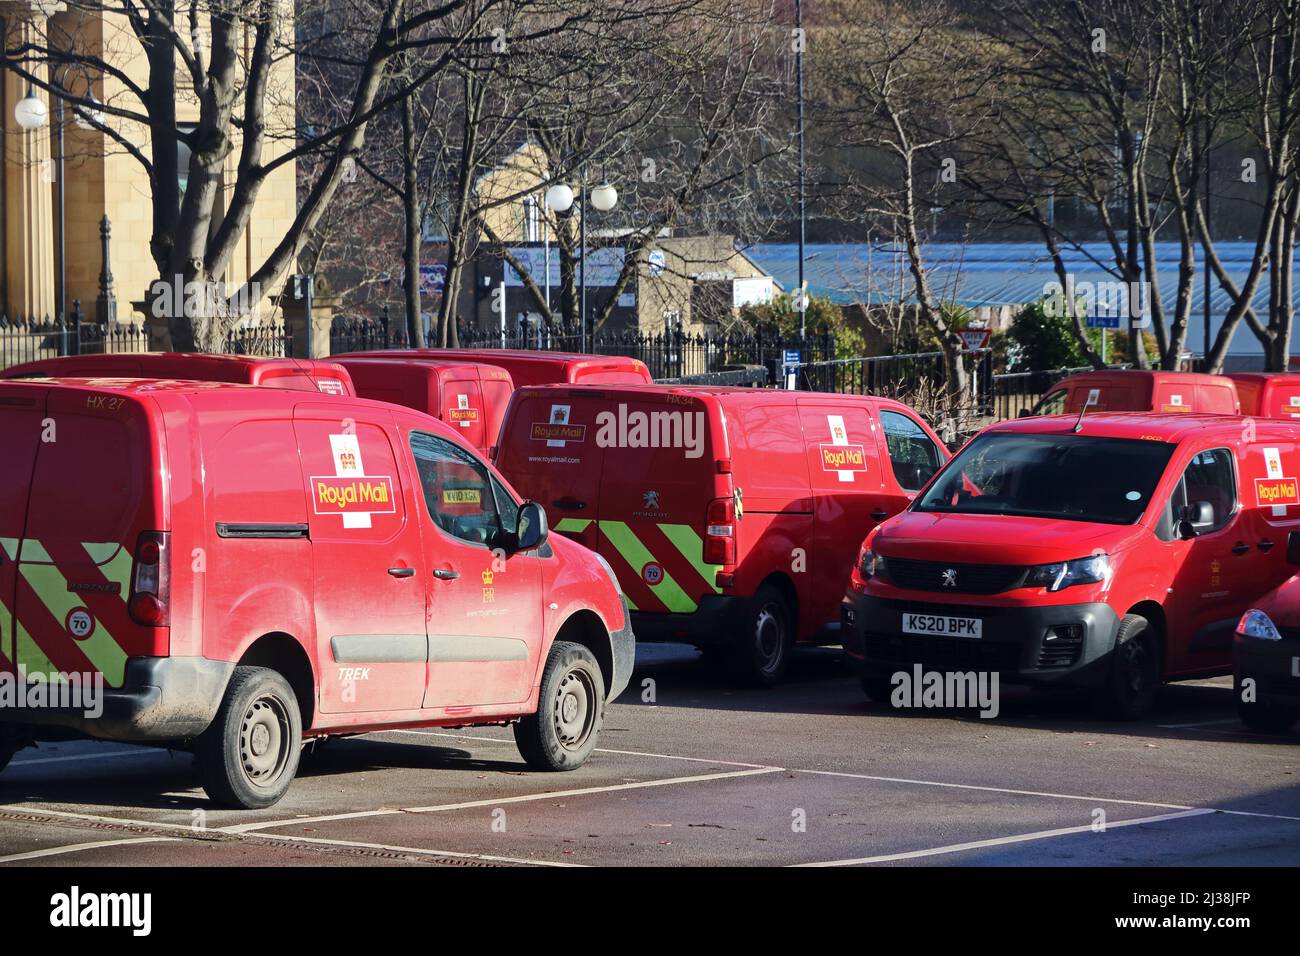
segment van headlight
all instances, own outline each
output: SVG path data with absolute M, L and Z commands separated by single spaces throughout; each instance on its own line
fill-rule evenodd
M 1106 582 L 1111 577 L 1112 569 L 1108 554 L 1099 554 L 1082 558 L 1030 567 L 1025 579 L 1025 586 L 1041 586 L 1050 591 L 1058 591 L 1067 587 L 1081 584 Z
M 859 575 L 865 580 L 872 578 L 883 569 L 883 559 L 869 548 L 862 548 L 860 552 L 858 566 Z
M 1257 609 L 1250 609 L 1243 614 L 1236 628 L 1237 633 L 1245 636 L 1263 640 L 1278 641 L 1282 639 L 1279 631 L 1267 614 Z

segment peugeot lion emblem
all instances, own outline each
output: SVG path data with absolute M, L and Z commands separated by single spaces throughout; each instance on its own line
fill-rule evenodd
M 957 571 L 953 568 L 948 568 L 942 572 L 941 582 L 943 587 L 951 588 L 955 588 L 957 584 Z

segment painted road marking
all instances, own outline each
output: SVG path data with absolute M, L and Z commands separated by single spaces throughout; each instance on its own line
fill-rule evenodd
M 720 766 L 731 766 L 749 768 L 764 768 L 770 765 L 725 760 L 721 760 L 659 753 L 603 748 L 597 747 L 594 752 L 618 755 L 623 755 L 704 763 Z M 409 730 L 394 730 L 390 731 L 378 731 L 374 733 L 396 733 L 461 739 L 514 746 L 516 742 L 507 739 L 427 731 Z
M 651 788 L 783 772 L 783 768 L 769 766 L 742 770 L 619 784 L 520 795 L 421 807 L 401 808 L 384 808 L 372 811 L 363 811 L 242 824 L 219 828 L 215 828 L 215 832 L 239 834 L 296 824 L 318 823 L 404 813 L 433 813 L 556 799 L 563 799 L 580 796 Z
M 814 863 L 794 864 L 799 867 L 840 867 L 883 863 L 937 856 L 984 848 L 1008 845 L 1083 833 L 1096 832 L 1103 834 L 1122 827 L 1156 823 L 1212 814 L 1218 812 L 1210 809 L 1195 809 L 1186 811 L 1107 823 L 1104 831 L 1094 831 L 1092 824 L 1047 830 L 913 851 L 850 859 Z
M 4 856 L 0 856 L 0 864 L 17 862 L 73 853 L 88 850 L 136 844 L 168 842 L 179 842 L 182 838 L 174 837 L 139 837 L 68 845 L 49 848 Z

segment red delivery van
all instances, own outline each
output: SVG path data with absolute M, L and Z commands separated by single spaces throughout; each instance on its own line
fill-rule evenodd
M 867 535 L 843 602 L 845 649 L 861 663 L 864 690 L 885 702 L 900 671 L 999 673 L 1008 682 L 1090 688 L 1101 711 L 1117 717 L 1136 717 L 1150 708 L 1159 682 L 1224 674 L 1230 669 L 1233 630 L 1251 603 L 1296 572 L 1290 540 L 1300 528 L 1300 423 L 1221 416 L 1105 413 L 1017 420 L 988 427 L 968 443 L 904 512 Z
M 1228 376 L 1235 384 L 1239 398 L 1242 414 L 1263 417 L 1300 419 L 1300 375 L 1284 373 L 1235 373 Z
M 334 361 L 199 353 L 162 352 L 92 354 L 48 358 L 13 366 L 0 372 L 1 379 L 49 377 L 177 379 L 250 384 L 347 396 L 357 395 L 347 372 Z
M 41 681 L 104 687 L 99 714 L 74 706 L 0 709 L 0 765 L 23 743 L 70 729 L 94 737 L 192 749 L 207 793 L 224 805 L 266 807 L 282 798 L 296 772 L 302 739 L 394 727 L 511 724 L 528 765 L 556 771 L 580 766 L 595 746 L 605 704 L 627 685 L 635 650 L 617 582 L 600 557 L 548 531 L 542 508 L 520 500 L 494 470 L 441 421 L 394 405 L 285 390 L 187 382 L 62 379 L 0 383 L 0 437 L 9 458 L 0 480 L 0 666 L 25 685 Z
M 440 348 L 420 350 L 386 350 L 347 354 L 351 356 L 407 356 L 425 354 L 438 359 L 479 362 L 497 366 L 509 372 L 515 386 L 547 384 L 648 384 L 653 382 L 649 369 L 640 359 L 624 356 L 609 356 L 529 350 L 501 349 Z
M 514 386 L 509 373 L 502 368 L 477 362 L 430 358 L 426 351 L 398 357 L 373 357 L 364 353 L 339 355 L 338 363 L 347 370 L 360 397 L 393 403 L 418 410 L 439 418 L 454 428 L 467 443 L 485 454 L 496 443 L 501 421 Z
M 1104 411 L 1151 411 L 1175 413 L 1204 413 L 1234 415 L 1240 412 L 1237 393 L 1232 379 L 1226 376 L 1176 372 L 1129 370 L 1101 370 L 1070 375 L 1054 385 L 1027 415 L 1078 414 L 1087 403 L 1089 414 Z
M 1272 592 L 1260 598 L 1242 616 L 1235 631 L 1233 665 L 1236 703 L 1240 719 L 1251 729 L 1267 733 L 1284 733 L 1300 720 L 1300 577 L 1293 577 Z M 1300 536 L 1288 539 L 1288 547 L 1300 551 Z M 1300 554 L 1292 553 L 1291 560 L 1300 561 Z
M 738 679 L 768 685 L 780 679 L 793 641 L 838 641 L 839 599 L 857 551 L 858 534 L 902 509 L 948 456 L 941 442 L 910 408 L 889 399 L 760 389 L 687 386 L 543 386 L 517 389 L 504 421 L 496 464 L 518 489 L 547 508 L 553 528 L 598 551 L 612 565 L 630 604 L 638 638 L 690 642 L 730 665 Z

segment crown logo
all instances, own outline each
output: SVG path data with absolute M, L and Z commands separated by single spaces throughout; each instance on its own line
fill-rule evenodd
M 481 577 L 483 585 L 486 586 L 492 585 L 494 580 L 494 573 L 491 568 L 487 568 L 482 572 Z

